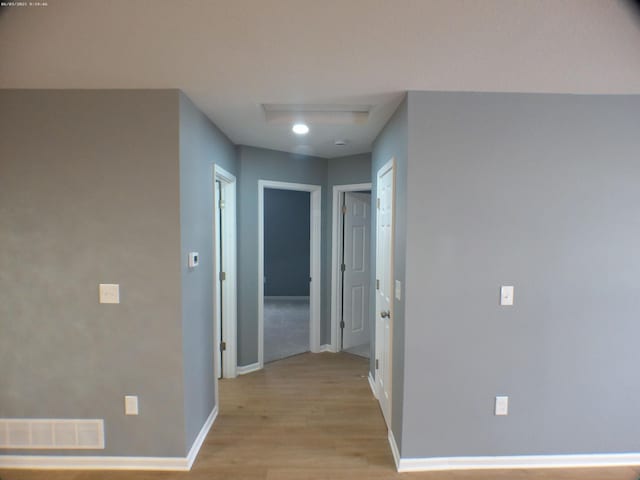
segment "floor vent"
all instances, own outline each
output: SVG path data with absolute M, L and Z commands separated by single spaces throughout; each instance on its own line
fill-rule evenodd
M 0 419 L 0 449 L 104 449 L 104 421 L 100 419 Z

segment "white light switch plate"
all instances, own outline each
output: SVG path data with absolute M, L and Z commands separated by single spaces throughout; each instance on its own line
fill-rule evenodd
M 119 284 L 99 284 L 99 303 L 104 304 L 120 304 L 119 291 Z
M 495 396 L 495 416 L 504 416 L 508 415 L 508 410 L 509 396 Z
M 397 280 L 395 280 L 395 298 L 400 301 L 401 299 L 401 282 Z
M 514 302 L 514 286 L 501 286 L 501 296 L 500 305 L 505 306 L 512 306 Z
M 125 395 L 125 415 L 138 415 L 139 412 L 138 407 L 138 396 L 132 395 Z

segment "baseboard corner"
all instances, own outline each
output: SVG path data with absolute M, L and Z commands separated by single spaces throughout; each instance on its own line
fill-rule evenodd
M 195 461 L 204 441 L 215 421 L 217 417 L 218 413 L 218 406 L 216 405 L 212 410 L 194 441 L 190 450 L 187 455 L 187 467 L 189 471 Z
M 388 429 L 388 439 L 396 467 L 396 471 L 400 472 L 401 463 L 401 459 L 398 447 L 395 438 L 391 429 Z
M 259 362 L 243 366 L 238 366 L 236 370 L 237 375 L 245 375 L 261 369 Z
M 376 389 L 375 384 L 375 380 L 374 380 L 372 375 L 370 371 L 368 375 L 368 382 L 371 389 L 373 395 L 376 399 L 378 398 Z

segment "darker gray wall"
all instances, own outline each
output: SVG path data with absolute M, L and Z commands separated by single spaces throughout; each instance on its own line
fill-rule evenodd
M 215 405 L 215 383 L 214 360 L 218 362 L 218 356 L 214 356 L 213 334 L 213 239 L 212 235 L 213 215 L 213 168 L 216 163 L 232 174 L 236 173 L 235 147 L 225 135 L 181 93 L 180 100 L 180 207 L 182 306 L 182 346 L 184 354 L 183 370 L 184 382 L 184 405 L 186 444 L 190 447 Z M 199 267 L 188 269 L 188 253 L 196 250 L 200 257 Z
M 180 280 L 180 195 L 178 153 L 178 92 L 174 90 L 150 91 L 78 91 L 0 90 L 0 418 L 105 418 L 106 450 L 46 452 L 74 455 L 185 456 Z M 122 302 L 118 305 L 98 304 L 98 283 L 120 283 Z M 140 401 L 140 416 L 124 416 L 124 394 L 137 394 Z M 14 452 L 22 454 L 42 454 L 36 450 Z
M 595 96 L 410 92 L 409 97 L 409 155 L 407 243 L 406 300 L 406 365 L 401 457 L 639 452 L 637 402 L 640 392 L 637 369 L 640 299 L 638 292 L 640 218 L 638 214 L 640 166 L 640 96 Z M 492 414 L 495 395 L 510 395 L 510 416 L 497 418 Z M 505 284 L 515 285 L 515 306 L 499 307 L 499 287 Z
M 270 189 L 265 189 L 264 200 L 264 271 L 266 279 L 264 289 L 265 296 L 309 296 L 310 258 L 310 193 L 297 191 Z
M 394 248 L 394 279 L 400 281 L 403 289 L 405 285 L 405 272 L 407 217 L 408 124 L 408 107 L 406 97 L 377 138 L 373 145 L 371 174 L 372 180 L 372 201 L 375 202 L 377 185 L 377 173 L 391 158 L 395 159 L 396 171 L 394 207 L 395 223 Z M 394 298 L 394 304 L 392 350 L 392 380 L 391 429 L 398 447 L 402 449 L 403 408 L 405 364 L 405 308 L 404 295 L 401 295 L 401 302 Z M 376 215 L 372 215 L 371 256 L 372 272 L 370 302 L 370 311 L 372 315 L 371 342 L 375 346 L 375 325 L 378 320 L 375 305 L 376 294 L 375 285 L 376 274 L 375 270 L 376 240 Z M 375 378 L 375 357 L 370 358 L 370 369 Z M 372 213 L 377 210 L 372 207 Z
M 257 323 L 258 307 L 258 179 L 322 185 L 322 210 L 326 211 L 328 205 L 326 184 L 327 174 L 327 160 L 321 158 L 297 155 L 252 147 L 240 146 L 238 150 L 238 198 L 242 199 L 238 206 L 238 269 L 239 281 L 242 285 L 238 292 L 238 366 L 248 365 L 258 361 L 258 327 Z M 321 315 L 322 329 L 328 331 L 328 322 L 326 302 L 322 302 Z M 326 258 L 323 254 L 321 261 L 323 266 L 322 271 L 321 286 L 325 286 L 327 279 Z M 322 242 L 328 242 L 326 223 L 322 221 Z M 328 292 L 325 288 L 321 288 L 321 297 L 326 300 Z M 321 343 L 327 342 L 321 336 Z

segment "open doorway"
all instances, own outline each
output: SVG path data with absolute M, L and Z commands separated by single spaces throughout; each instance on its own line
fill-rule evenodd
M 368 358 L 371 353 L 370 339 L 371 335 L 370 295 L 371 261 L 370 247 L 371 243 L 371 183 L 364 184 L 342 185 L 334 186 L 333 199 L 332 276 L 332 344 L 334 351 L 344 351 Z
M 233 378 L 237 375 L 236 368 L 237 364 L 236 339 L 237 296 L 236 255 L 236 177 L 215 164 L 214 171 L 214 220 L 213 224 L 214 254 L 214 290 L 213 294 L 214 302 L 214 351 L 216 355 L 214 366 L 216 378 Z
M 267 363 L 310 351 L 310 306 L 309 301 L 310 281 L 310 192 L 266 188 L 264 194 L 264 362 Z
M 318 352 L 320 348 L 320 270 L 321 186 L 309 185 L 259 180 L 259 237 L 258 354 L 260 367 L 269 362 L 307 351 Z

